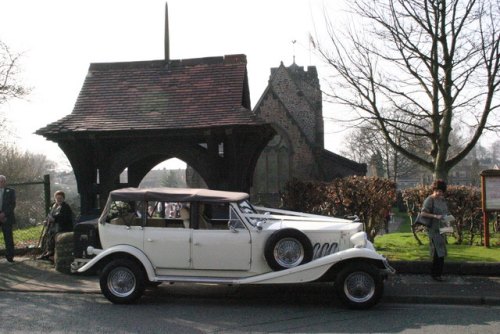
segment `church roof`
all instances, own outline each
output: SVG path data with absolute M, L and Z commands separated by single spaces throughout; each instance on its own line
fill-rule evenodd
M 51 139 L 58 138 L 66 134 L 126 131 L 142 131 L 197 129 L 244 125 L 260 125 L 265 123 L 251 112 L 245 55 L 227 55 L 219 57 L 167 61 L 161 60 L 115 63 L 97 63 L 91 64 L 72 113 L 63 118 L 36 131 L 36 133 Z
M 321 149 L 317 155 L 318 160 L 322 175 L 325 181 L 330 181 L 335 178 L 339 178 L 344 177 L 351 175 L 366 175 L 367 171 L 367 165 L 363 163 L 359 163 L 325 149 Z

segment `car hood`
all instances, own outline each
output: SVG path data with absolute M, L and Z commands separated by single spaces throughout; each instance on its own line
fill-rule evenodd
M 341 222 L 337 223 L 327 222 L 301 221 L 297 221 L 281 220 L 267 223 L 262 227 L 267 230 L 277 230 L 287 228 L 292 228 L 303 231 L 354 231 L 358 231 L 361 223 L 349 222 Z
M 327 220 L 318 220 L 308 219 L 300 220 L 295 217 L 291 219 L 285 216 L 279 218 L 274 216 L 273 217 L 260 224 L 264 230 L 277 230 L 287 228 L 291 228 L 303 231 L 333 232 L 335 231 L 356 232 L 362 229 L 362 223 L 338 218 L 330 218 Z

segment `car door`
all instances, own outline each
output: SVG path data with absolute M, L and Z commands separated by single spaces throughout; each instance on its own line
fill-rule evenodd
M 143 249 L 143 219 L 140 213 L 140 203 L 132 201 L 114 201 L 111 205 L 107 216 L 105 220 L 105 224 L 99 228 L 99 237 L 104 250 L 105 249 L 119 245 L 129 245 L 139 249 Z
M 233 208 L 226 203 L 220 208 L 224 213 L 210 217 L 204 223 L 200 223 L 200 228 L 192 230 L 192 264 L 194 269 L 207 270 L 249 270 L 251 263 L 251 241 L 250 232 L 237 215 Z M 230 223 L 233 228 L 229 227 Z
M 155 270 L 162 269 L 186 269 L 190 267 L 190 244 L 191 230 L 183 227 L 165 227 L 150 226 L 146 225 L 144 228 L 144 251 L 152 263 Z

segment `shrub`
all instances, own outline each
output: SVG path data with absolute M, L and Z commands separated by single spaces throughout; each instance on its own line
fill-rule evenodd
M 295 179 L 287 183 L 282 199 L 283 206 L 288 209 L 292 210 L 319 214 L 331 216 L 341 216 L 357 215 L 364 223 L 369 239 L 373 241 L 379 230 L 384 228 L 386 217 L 396 198 L 396 184 L 391 180 L 373 177 L 366 177 L 352 176 L 340 179 L 336 179 L 329 183 L 306 182 L 300 181 Z

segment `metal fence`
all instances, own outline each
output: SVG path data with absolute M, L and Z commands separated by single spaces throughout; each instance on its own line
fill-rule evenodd
M 37 247 L 42 228 L 43 222 L 48 213 L 51 202 L 50 175 L 44 175 L 43 180 L 37 181 L 18 183 L 12 183 L 8 185 L 16 191 L 16 210 L 15 208 L 16 223 L 13 227 L 14 233 L 14 241 L 16 250 L 25 250 Z M 5 249 L 3 234 L 0 229 L 0 253 L 3 253 Z

